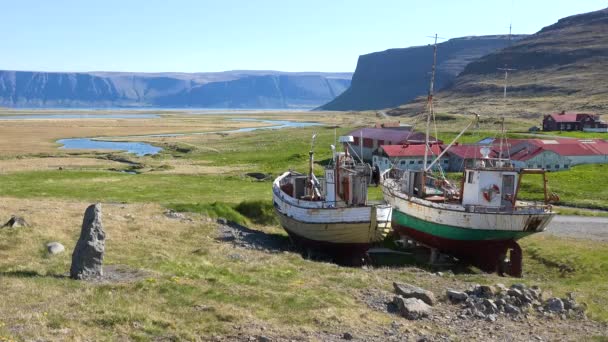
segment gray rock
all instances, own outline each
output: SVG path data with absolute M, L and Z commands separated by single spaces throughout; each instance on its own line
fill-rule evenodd
M 519 308 L 510 304 L 506 304 L 504 307 L 505 312 L 511 314 L 518 314 L 521 312 Z
M 216 222 L 219 224 L 226 225 L 228 224 L 228 220 L 226 218 L 220 217 L 218 218 L 217 218 Z
M 484 312 L 490 314 L 494 314 L 499 312 L 498 306 L 495 303 L 495 302 L 490 299 L 487 299 L 487 298 L 483 300 L 483 304 L 485 308 Z
M 188 218 L 185 214 L 181 213 L 172 210 L 168 210 L 164 212 L 165 217 L 172 219 L 184 220 L 188 220 Z
M 534 298 L 534 299 L 539 300 L 541 299 L 542 293 L 541 289 L 537 286 L 532 286 L 529 290 L 530 295 Z
M 508 288 L 507 294 L 510 296 L 520 299 L 524 297 L 523 293 L 519 289 L 513 288 L 509 289 Z
M 447 289 L 446 292 L 447 298 L 453 303 L 458 303 L 463 302 L 467 300 L 468 296 L 465 292 L 461 292 L 449 289 Z
M 522 283 L 515 283 L 517 284 L 512 284 L 511 288 L 514 289 L 516 289 L 522 292 L 526 290 L 526 285 Z
M 23 217 L 12 215 L 10 219 L 1 227 L 0 228 L 16 228 L 29 227 L 29 225 L 25 220 Z
M 497 316 L 494 314 L 490 314 L 486 316 L 486 321 L 491 322 L 495 322 L 497 320 Z
M 347 332 L 345 332 L 342 337 L 345 340 L 351 340 L 353 339 L 353 335 L 351 333 Z
M 61 243 L 57 242 L 51 242 L 45 245 L 49 254 L 54 255 L 61 253 L 65 250 L 65 248 Z
M 73 252 L 70 273 L 71 278 L 76 279 L 83 279 L 100 277 L 104 274 L 102 269 L 105 250 L 105 234 L 102 223 L 102 218 L 101 204 L 98 203 L 90 206 L 85 210 L 80 237 Z
M 577 303 L 574 299 L 568 298 L 563 298 L 562 301 L 564 305 L 564 309 L 567 310 L 576 309 L 578 308 L 578 304 Z
M 419 299 L 423 301 L 427 304 L 432 306 L 436 302 L 434 294 L 430 291 L 409 284 L 403 283 L 394 282 L 393 285 L 396 293 L 401 296 L 405 298 L 414 298 Z
M 493 298 L 497 292 L 496 288 L 492 286 L 485 285 L 481 285 L 478 290 L 479 292 L 479 296 L 485 298 Z
M 552 298 L 548 299 L 545 306 L 548 311 L 553 312 L 563 312 L 564 310 L 564 304 L 561 299 L 557 298 Z
M 507 288 L 504 284 L 500 283 L 498 283 L 494 286 L 499 290 L 500 293 L 506 293 L 508 289 Z
M 431 315 L 431 306 L 427 305 L 424 301 L 416 298 L 404 298 L 400 296 L 394 296 L 393 302 L 397 307 L 402 316 L 408 319 L 413 320 L 417 320 Z
M 486 317 L 486 316 L 482 311 L 478 310 L 474 310 L 473 314 L 476 318 L 485 319 Z

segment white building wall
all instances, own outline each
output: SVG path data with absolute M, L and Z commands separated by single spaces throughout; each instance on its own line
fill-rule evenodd
M 540 168 L 551 171 L 557 171 L 569 169 L 571 165 L 571 161 L 568 157 L 560 155 L 554 152 L 546 150 L 531 158 L 526 161 L 526 167 L 531 168 Z
M 373 157 L 373 161 L 372 166 L 377 166 L 381 172 L 390 168 L 394 165 L 400 169 L 417 170 L 421 170 L 423 167 L 423 157 L 405 157 L 389 158 L 385 156 L 375 154 Z M 433 165 L 433 170 L 438 170 L 440 166 L 445 170 L 449 170 L 449 159 L 442 156 L 441 160 Z
M 597 164 L 608 163 L 608 155 L 590 155 L 588 156 L 570 156 L 566 157 L 571 161 L 571 166 L 585 164 Z

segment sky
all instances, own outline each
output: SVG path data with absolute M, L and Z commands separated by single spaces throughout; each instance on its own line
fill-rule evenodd
M 510 23 L 514 33 L 533 33 L 565 16 L 597 10 L 608 7 L 606 0 L 425 0 L 216 0 L 38 0 L 0 0 L 0 70 L 64 71 L 196 72 L 207 72 L 231 70 L 261 70 L 351 72 L 355 69 L 358 56 L 372 52 L 431 43 L 430 35 L 452 38 L 464 36 L 508 33 Z

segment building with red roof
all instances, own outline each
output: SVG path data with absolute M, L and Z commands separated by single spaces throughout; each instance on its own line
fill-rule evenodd
M 576 113 L 561 111 L 563 112 L 545 115 L 543 119 L 543 131 L 585 131 L 604 132 L 608 132 L 608 123 L 603 122 L 598 114 L 582 113 Z
M 387 126 L 378 125 L 372 128 L 368 127 L 357 129 L 347 134 L 354 137 L 354 142 L 348 146 L 351 153 L 358 155 L 366 162 L 372 162 L 373 155 L 381 145 L 400 145 L 407 144 L 409 145 L 424 144 L 426 134 L 422 132 L 412 131 L 412 127 L 408 125 L 402 126 L 387 125 Z M 433 137 L 428 137 L 432 144 L 436 143 L 441 144 L 442 142 L 437 140 Z
M 480 143 L 454 146 L 448 151 L 450 171 L 462 171 L 464 167 L 469 167 L 477 159 L 481 159 L 480 147 L 486 146 L 490 148 L 489 158 L 496 158 L 500 157 L 510 159 L 516 167 L 537 168 L 553 171 L 566 170 L 573 166 L 583 164 L 608 163 L 608 141 L 601 139 L 584 139 L 558 138 L 556 139 L 507 139 L 503 141 L 501 154 L 499 141 L 492 139 L 484 139 Z

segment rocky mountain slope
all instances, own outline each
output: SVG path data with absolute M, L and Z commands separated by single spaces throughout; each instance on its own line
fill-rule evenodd
M 212 73 L 141 73 L 107 72 L 70 73 L 54 72 L 0 71 L 0 106 L 13 107 L 140 107 L 145 106 L 162 107 L 257 108 L 312 108 L 331 100 L 345 90 L 350 84 L 351 73 L 319 73 L 313 72 L 291 73 L 272 71 L 232 71 Z
M 608 15 L 608 8 L 603 10 L 566 17 L 530 36 L 516 42 L 512 46 L 485 56 L 469 64 L 450 86 L 445 88 L 436 95 L 438 111 L 457 113 L 472 111 L 491 115 L 500 113 L 531 116 L 564 110 L 569 111 L 588 111 L 604 113 L 608 110 Z M 423 104 L 423 98 L 391 112 L 394 114 L 417 113 Z M 497 70 L 506 66 L 516 70 L 509 72 L 508 97 L 506 104 L 502 102 L 504 79 L 504 71 Z M 440 50 L 439 55 L 448 53 Z
M 382 51 L 360 56 L 357 65 L 350 88 L 332 101 L 319 108 L 327 110 L 359 110 L 378 109 L 394 107 L 408 102 L 416 97 L 427 93 L 432 63 L 432 46 L 428 45 Z M 507 35 L 491 35 L 489 36 L 466 37 L 451 39 L 438 45 L 439 50 L 436 83 L 438 89 L 451 83 L 454 79 L 465 67 L 469 63 L 484 55 L 503 48 L 510 43 Z M 524 35 L 513 35 L 512 40 L 522 39 Z

